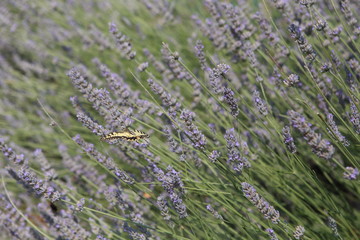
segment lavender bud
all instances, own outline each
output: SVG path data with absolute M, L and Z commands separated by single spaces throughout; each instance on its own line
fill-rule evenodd
M 341 134 L 334 120 L 333 121 L 333 116 L 330 112 L 327 116 L 327 121 L 330 127 L 329 132 L 335 135 L 336 138 L 345 146 L 349 146 L 350 144 L 348 140 Z
M 290 74 L 288 77 L 288 78 L 283 81 L 286 86 L 296 86 L 299 82 L 299 76 L 295 74 Z
M 317 54 L 316 53 L 311 44 L 309 43 L 308 42 L 301 31 L 300 27 L 296 26 L 295 24 L 291 24 L 288 29 L 289 29 L 292 38 L 296 40 L 295 41 L 298 45 L 301 51 L 308 61 L 309 60 L 311 63 L 314 59 L 315 60 Z
M 290 132 L 290 128 L 289 126 L 285 126 L 282 130 L 282 134 L 284 139 L 284 142 L 288 149 L 291 153 L 296 153 L 297 149 L 296 151 L 296 146 L 295 146 L 293 137 L 292 137 Z
M 335 219 L 333 219 L 333 218 L 329 216 L 328 219 L 328 224 L 332 231 L 335 237 L 338 237 L 336 238 L 340 237 Z
M 16 173 L 12 168 L 8 168 L 8 171 L 10 175 L 25 187 L 25 188 L 34 192 L 39 196 L 43 196 L 44 198 L 48 199 L 52 202 L 54 202 L 60 199 L 62 195 L 51 186 L 47 183 L 41 179 L 39 179 L 35 173 L 31 171 L 28 167 L 24 166 L 22 166 Z
M 305 232 L 305 228 L 304 227 L 299 225 L 300 226 L 296 226 L 295 231 L 293 233 L 294 238 L 297 239 L 301 239 L 303 236 Z
M 97 235 L 96 240 L 109 240 L 109 239 L 100 235 Z
M 226 103 L 230 106 L 231 114 L 234 118 L 235 117 L 239 114 L 239 111 L 237 103 L 238 100 L 235 98 L 234 97 L 234 92 L 229 88 L 225 87 L 224 90 L 223 95 L 224 93 L 224 99 Z
M 0 211 L 1 237 L 4 239 L 28 239 L 45 240 L 45 238 L 36 230 L 28 225 L 26 221 L 22 215 L 20 215 L 18 211 L 13 205 L 4 195 L 0 194 Z M 26 215 L 31 214 L 31 212 L 27 210 L 32 208 L 30 207 L 26 209 Z
M 223 220 L 223 218 L 218 212 L 213 209 L 211 205 L 207 205 L 206 208 L 208 211 L 212 213 L 214 217 L 220 220 Z
M 76 206 L 71 206 L 73 211 L 76 212 L 82 212 L 85 204 L 85 200 L 86 199 L 82 198 L 78 201 L 77 200 Z
M 131 122 L 124 122 L 130 117 L 132 113 L 132 109 L 128 108 L 129 111 L 126 111 L 122 114 L 116 103 L 112 99 L 108 91 L 104 89 L 93 88 L 91 84 L 87 81 L 85 76 L 82 75 L 78 69 L 72 68 L 67 74 L 72 81 L 73 85 L 86 97 L 89 102 L 93 103 L 93 106 L 100 114 L 105 115 L 105 118 L 113 128 L 117 128 L 120 130 L 122 130 L 129 126 L 125 124 L 131 124 Z M 99 126 L 93 125 L 91 127 L 97 127 Z M 105 108 L 103 109 L 99 107 Z
M 160 61 L 157 60 L 153 54 L 152 55 L 148 49 L 144 49 L 143 51 L 145 56 L 146 56 L 149 61 L 162 76 L 165 82 L 168 82 L 174 79 L 175 79 L 175 77 L 173 73 Z
M 173 192 L 169 196 L 171 200 L 177 213 L 178 213 L 180 218 L 186 218 L 188 216 L 186 206 L 183 202 L 182 200 L 177 193 Z
M 248 161 L 246 157 L 242 156 L 239 150 L 240 144 L 235 135 L 235 130 L 236 129 L 232 128 L 228 130 L 227 130 L 225 135 L 224 137 L 227 143 L 228 154 L 228 158 L 227 163 L 233 170 L 239 173 L 241 173 L 244 167 L 248 168 L 252 166 L 251 165 L 249 161 Z
M 196 56 L 198 59 L 200 63 L 201 69 L 204 71 L 208 71 L 209 68 L 207 64 L 205 55 L 203 50 L 204 48 L 204 46 L 200 40 L 197 40 L 196 43 L 195 47 L 196 53 L 195 51 Z
M 49 225 L 56 231 L 56 235 L 58 235 L 60 239 L 90 239 L 91 233 L 86 230 L 78 223 L 77 219 L 73 217 L 73 215 L 69 212 L 62 210 L 56 215 L 44 204 L 40 203 L 38 206 L 40 212 L 46 220 Z
M 343 177 L 348 180 L 356 180 L 358 175 L 359 175 L 359 170 L 356 168 L 350 167 L 346 167 L 346 171 L 343 173 Z
M 213 163 L 215 163 L 221 155 L 221 153 L 219 151 L 215 150 L 213 150 L 209 156 L 210 161 Z
M 50 181 L 57 178 L 57 174 L 55 170 L 52 167 L 46 158 L 41 149 L 36 149 L 33 154 L 35 158 L 40 165 L 41 167 L 41 169 L 45 175 L 46 179 L 46 181 Z
M 266 116 L 268 114 L 268 110 L 266 104 L 260 97 L 259 91 L 255 90 L 253 92 L 253 101 L 255 105 L 255 106 L 260 114 L 264 116 Z
M 113 36 L 116 42 L 117 46 L 123 55 L 127 57 L 130 60 L 134 59 L 136 55 L 136 52 L 132 51 L 132 45 L 128 39 L 126 35 L 124 35 L 120 32 L 118 30 L 115 24 L 113 23 L 109 23 L 109 30 L 110 32 Z
M 256 76 L 255 81 L 258 82 L 263 82 L 264 80 L 261 76 L 257 75 L 259 76 Z
M 270 219 L 273 223 L 277 224 L 280 220 L 280 216 L 279 211 L 275 210 L 273 206 L 272 206 L 263 198 L 258 194 L 253 186 L 245 182 L 244 182 L 240 185 L 242 185 L 242 190 L 245 196 L 251 203 L 257 207 L 259 211 L 263 214 L 266 219 Z
M 174 120 L 175 118 L 179 109 L 180 109 L 181 105 L 177 100 L 178 99 L 174 98 L 171 94 L 164 90 L 164 89 L 161 85 L 157 83 L 152 79 L 147 79 L 148 83 L 152 91 L 158 95 L 161 99 L 163 104 L 167 107 L 168 107 L 169 114 Z
M 152 171 L 157 178 L 162 184 L 163 188 L 165 189 L 168 196 L 172 202 L 175 209 L 179 215 L 180 219 L 188 216 L 187 212 L 186 211 L 186 206 L 183 202 L 180 196 L 184 194 L 184 185 L 180 177 L 180 173 L 176 171 L 170 166 L 168 166 L 166 175 L 161 169 L 157 167 L 155 163 L 150 163 L 149 167 L 150 167 Z M 163 198 L 165 197 L 163 196 L 158 200 L 161 206 L 165 208 L 164 203 L 165 205 Z M 170 219 L 170 217 L 166 215 L 166 217 Z
M 273 229 L 269 228 L 265 230 L 269 235 L 270 236 L 270 240 L 278 240 L 278 239 Z
M 169 145 L 170 151 L 177 153 L 181 153 L 183 150 L 180 144 L 176 141 L 172 135 L 172 133 L 170 127 L 166 127 L 168 126 L 164 127 L 164 131 L 167 137 L 167 138 Z
M 145 235 L 138 232 L 134 229 L 129 226 L 127 222 L 125 222 L 123 226 L 124 232 L 127 232 L 130 236 L 129 240 L 130 239 L 139 240 L 145 240 L 148 238 Z
M 331 144 L 328 140 L 322 139 L 320 134 L 315 133 L 315 131 L 311 129 L 311 124 L 307 123 L 305 117 L 300 114 L 299 113 L 292 110 L 289 110 L 287 114 L 291 117 L 291 121 L 293 126 L 294 127 L 300 131 L 304 138 L 311 147 L 313 152 L 318 156 L 325 159 L 330 159 L 333 155 L 335 151 L 334 147 Z
M 73 139 L 76 143 L 80 145 L 82 149 L 95 159 L 97 161 L 101 164 L 103 165 L 110 171 L 118 178 L 124 182 L 128 184 L 132 184 L 134 183 L 134 179 L 130 177 L 127 173 L 119 169 L 116 165 L 112 158 L 108 157 L 105 156 L 98 151 L 96 149 L 94 145 L 86 142 L 79 136 L 81 135 L 76 135 Z
M 148 62 L 143 62 L 145 63 L 141 63 L 138 67 L 137 69 L 140 73 L 141 72 L 145 71 L 148 67 L 149 66 Z
M 184 121 L 186 128 L 186 134 L 188 134 L 191 139 L 192 143 L 193 146 L 198 149 L 204 149 L 204 147 L 206 144 L 206 138 L 194 123 L 195 113 L 192 112 L 186 109 L 185 109 L 181 112 L 180 119 L 182 119 Z
M 317 0 L 300 0 L 299 4 L 302 5 L 303 5 L 308 8 L 312 6 L 316 1 Z
M 350 109 L 351 111 L 350 116 L 350 120 L 354 127 L 356 133 L 359 134 L 360 134 L 360 115 L 358 110 L 356 106 L 353 101 L 350 101 Z
M 160 211 L 161 211 L 161 215 L 163 216 L 164 220 L 169 220 L 171 219 L 171 215 L 169 213 L 169 209 L 167 205 L 167 201 L 165 199 L 165 194 L 162 194 L 158 196 L 157 201 L 157 205 Z
M 319 18 L 315 24 L 314 26 L 317 31 L 323 31 L 327 26 L 327 22 L 323 19 Z
M 209 78 L 210 84 L 214 92 L 214 93 L 219 94 L 223 93 L 224 90 L 222 84 L 222 80 L 223 78 L 230 68 L 230 66 L 225 64 L 220 64 L 215 68 L 211 69 L 209 72 Z
M 110 131 L 106 129 L 101 125 L 92 120 L 91 118 L 84 113 L 82 112 L 78 112 L 76 116 L 77 116 L 78 121 L 80 122 L 86 127 L 93 133 L 99 136 L 104 136 L 110 133 Z
M 331 70 L 332 66 L 331 62 L 327 62 L 323 64 L 320 69 L 320 72 L 323 73 L 327 72 Z
M 24 154 L 17 155 L 12 148 L 7 146 L 5 143 L 4 139 L 0 138 L 0 149 L 5 157 L 6 158 L 11 162 L 15 163 L 15 164 L 20 166 L 24 165 L 28 165 L 26 164 L 27 160 L 25 158 Z

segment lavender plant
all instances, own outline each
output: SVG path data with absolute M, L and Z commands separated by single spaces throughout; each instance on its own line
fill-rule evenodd
M 360 102 L 359 83 L 360 77 L 359 2 L 342 0 L 294 1 L 269 0 L 139 1 L 58 1 L 17 1 L 3 0 L 0 4 L 0 129 L 0 239 L 294 239 L 360 239 L 360 213 L 359 204 Z M 122 137 L 111 139 L 107 136 L 117 133 Z

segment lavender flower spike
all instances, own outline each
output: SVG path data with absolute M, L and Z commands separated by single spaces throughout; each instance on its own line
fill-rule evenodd
M 278 239 L 273 229 L 269 228 L 265 230 L 269 235 L 270 236 L 270 240 L 278 240 Z
M 223 220 L 223 218 L 218 212 L 214 210 L 212 206 L 210 204 L 206 206 L 206 209 L 213 214 L 214 217 L 220 220 Z
M 330 132 L 334 134 L 337 139 L 345 146 L 349 146 L 350 144 L 348 140 L 341 134 L 333 118 L 333 116 L 330 112 L 327 116 L 327 120 L 330 127 Z
M 229 71 L 230 67 L 229 65 L 224 64 L 220 64 L 216 66 L 218 67 L 209 70 L 209 78 L 210 84 L 214 92 L 214 93 L 218 94 L 223 93 L 224 89 L 222 85 L 222 80 L 225 74 Z
M 22 166 L 16 173 L 11 167 L 7 168 L 8 171 L 11 176 L 19 182 L 27 189 L 32 191 L 39 196 L 43 196 L 44 198 L 48 199 L 52 202 L 58 201 L 61 197 L 61 194 L 46 182 L 43 180 L 38 178 L 35 173 L 30 170 L 27 166 Z
M 276 209 L 263 199 L 256 191 L 254 187 L 248 183 L 244 182 L 240 185 L 242 185 L 242 190 L 246 198 L 253 204 L 257 207 L 260 212 L 264 215 L 266 219 L 270 219 L 273 223 L 277 224 L 280 220 L 279 221 L 280 216 L 279 211 L 275 210 Z
M 294 127 L 300 131 L 304 138 L 311 147 L 313 152 L 318 156 L 325 159 L 330 159 L 333 155 L 335 151 L 334 148 L 328 140 L 322 139 L 320 134 L 315 133 L 315 131 L 311 129 L 311 124 L 306 122 L 306 121 L 305 117 L 300 114 L 299 113 L 292 110 L 290 110 L 287 114 L 291 117 L 291 121 L 293 126 Z
M 187 135 L 188 134 L 192 141 L 193 146 L 196 148 L 200 149 L 204 149 L 204 147 L 206 143 L 206 138 L 194 123 L 195 113 L 192 112 L 186 109 L 184 110 L 183 110 L 180 116 L 180 119 L 184 120 L 187 132 L 186 130 Z
M 351 112 L 350 116 L 350 120 L 353 125 L 355 130 L 357 134 L 360 134 L 360 114 L 354 102 L 352 101 L 350 101 L 350 108 Z
M 17 155 L 14 150 L 10 147 L 8 147 L 5 143 L 4 139 L 0 138 L 0 151 L 2 151 L 4 156 L 11 162 L 15 163 L 17 165 L 21 165 L 19 166 L 26 164 L 26 162 L 24 154 Z
M 259 92 L 255 89 L 253 92 L 253 101 L 255 105 L 255 106 L 260 114 L 264 116 L 266 116 L 268 114 L 268 110 L 266 104 L 260 97 L 260 96 Z
M 294 140 L 292 136 L 291 137 L 290 128 L 289 126 L 285 126 L 282 130 L 282 134 L 284 139 L 284 142 L 288 149 L 291 153 L 296 153 L 297 150 L 295 144 L 294 145 Z
M 80 122 L 86 127 L 94 133 L 99 136 L 104 136 L 111 132 L 110 131 L 106 129 L 101 125 L 92 120 L 91 118 L 84 113 L 82 112 L 78 112 L 76 116 L 77 116 L 78 121 Z
M 112 35 L 113 35 L 116 42 L 117 46 L 124 56 L 125 56 L 130 60 L 134 59 L 136 55 L 136 51 L 132 51 L 132 45 L 128 39 L 127 36 L 118 31 L 118 30 L 115 24 L 114 23 L 110 23 L 109 26 L 109 30 Z
M 76 143 L 80 145 L 83 150 L 92 156 L 95 160 L 104 165 L 107 169 L 115 174 L 119 179 L 128 184 L 132 184 L 134 183 L 134 179 L 130 177 L 127 173 L 119 169 L 116 165 L 113 159 L 105 156 L 98 151 L 96 149 L 94 145 L 86 142 L 79 136 L 81 135 L 76 135 L 73 139 Z
M 359 174 L 359 170 L 356 168 L 350 167 L 346 167 L 346 171 L 343 173 L 343 177 L 346 179 L 350 180 L 354 180 L 358 178 L 357 177 Z
M 241 173 L 243 168 L 246 167 L 248 168 L 252 166 L 251 165 L 249 161 L 245 157 L 241 155 L 240 150 L 239 151 L 240 144 L 235 135 L 235 130 L 236 129 L 232 128 L 228 130 L 227 130 L 225 135 L 224 137 L 227 143 L 228 154 L 228 158 L 227 163 L 234 171 Z
M 297 239 L 301 239 L 303 236 L 305 232 L 305 228 L 304 227 L 299 225 L 298 227 L 297 225 L 293 234 L 294 238 Z
M 231 111 L 231 115 L 234 117 L 236 117 L 239 113 L 238 105 L 237 104 L 238 100 L 235 98 L 234 97 L 234 92 L 229 88 L 225 87 L 224 90 L 223 94 L 224 94 L 223 98 L 225 102 L 229 105 Z

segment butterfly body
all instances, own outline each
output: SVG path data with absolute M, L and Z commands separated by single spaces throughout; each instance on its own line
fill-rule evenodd
M 114 132 L 110 133 L 105 136 L 101 138 L 102 141 L 109 140 L 123 139 L 129 141 L 134 141 L 138 142 L 142 139 L 146 139 L 149 138 L 149 135 L 141 131 L 137 130 L 132 131 L 127 129 L 128 130 L 126 130 L 122 132 Z

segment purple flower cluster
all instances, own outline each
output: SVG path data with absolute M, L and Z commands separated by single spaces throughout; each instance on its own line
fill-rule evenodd
M 255 89 L 253 92 L 253 101 L 256 108 L 261 115 L 266 116 L 268 113 L 268 109 L 265 102 L 260 98 L 260 93 Z
M 99 136 L 104 136 L 110 133 L 110 131 L 106 129 L 101 125 L 97 123 L 83 112 L 78 112 L 76 116 L 79 122 L 80 122 L 93 133 Z
M 240 150 L 239 151 L 240 144 L 235 135 L 235 130 L 236 129 L 232 128 L 228 130 L 227 130 L 225 135 L 224 137 L 227 143 L 228 154 L 228 158 L 227 163 L 233 170 L 239 173 L 241 173 L 244 167 L 248 168 L 252 166 L 251 165 L 247 158 L 241 155 Z
M 311 61 L 310 62 L 314 61 L 317 55 L 313 47 L 307 40 L 304 36 L 299 26 L 294 25 L 296 24 L 292 24 L 289 26 L 289 30 L 291 34 L 291 37 L 296 40 L 295 41 L 298 45 L 302 53 L 303 53 L 307 60 Z
M 235 117 L 238 116 L 239 112 L 238 106 L 237 103 L 238 100 L 234 97 L 234 92 L 229 88 L 225 87 L 223 93 L 224 94 L 223 97 L 224 101 L 229 105 L 231 111 L 231 115 Z
M 147 49 L 145 49 L 143 50 L 144 54 L 150 63 L 153 65 L 157 72 L 159 72 L 162 77 L 162 81 L 163 79 L 164 83 L 168 83 L 173 80 L 174 80 L 175 76 L 174 75 L 170 70 L 171 69 L 167 68 L 163 62 L 157 60 L 155 56 Z
M 148 79 L 148 83 L 152 91 L 158 95 L 162 101 L 163 105 L 167 107 L 168 109 L 169 115 L 174 119 L 176 119 L 177 113 L 181 106 L 180 102 L 179 102 L 169 93 L 165 90 L 164 89 L 161 85 L 157 83 L 152 79 Z
M 20 166 L 25 164 L 26 165 L 27 165 L 27 161 L 24 154 L 21 154 L 17 155 L 13 149 L 5 144 L 5 143 L 4 139 L 0 138 L 0 149 L 3 153 L 4 156 L 11 162 L 15 163 L 15 164 Z
M 69 78 L 71 79 L 74 86 L 86 97 L 89 102 L 93 103 L 93 107 L 105 116 L 105 118 L 111 127 L 116 129 L 123 130 L 132 123 L 131 116 L 131 111 L 123 112 L 117 107 L 115 103 L 111 98 L 109 92 L 104 89 L 98 89 L 93 87 L 80 72 L 77 68 L 72 68 L 68 73 Z M 102 107 L 107 110 L 100 109 Z
M 197 40 L 194 49 L 195 47 L 195 54 L 196 56 L 199 60 L 201 68 L 203 71 L 207 71 L 209 70 L 209 66 L 207 64 L 206 57 L 204 51 L 203 52 L 204 47 L 203 42 L 202 44 L 201 40 Z
M 223 83 L 223 79 L 226 73 L 229 71 L 230 67 L 229 65 L 224 64 L 220 64 L 216 67 L 209 70 L 209 82 L 211 87 L 215 94 L 221 94 L 224 92 Z
M 270 236 L 270 240 L 278 240 L 278 238 L 275 233 L 273 229 L 269 228 L 265 230 L 268 234 Z
M 303 236 L 305 232 L 305 228 L 304 227 L 299 225 L 300 226 L 296 226 L 295 231 L 293 233 L 294 238 L 297 239 L 301 239 Z
M 166 194 L 170 199 L 174 207 L 180 218 L 184 218 L 188 216 L 186 206 L 181 198 L 185 193 L 184 189 L 184 185 L 180 177 L 180 173 L 175 170 L 170 166 L 167 167 L 167 171 L 165 174 L 162 169 L 158 168 L 155 163 L 149 163 L 149 167 L 158 180 L 161 182 Z M 164 216 L 168 219 L 170 218 L 167 214 L 167 208 L 165 205 L 164 195 L 160 195 L 162 196 L 158 200 L 158 204 L 160 211 L 164 212 Z
M 32 239 L 43 240 L 45 239 L 38 231 L 31 227 L 26 224 L 26 220 L 20 215 L 18 211 L 10 202 L 4 195 L 0 194 L 0 224 L 3 231 L 1 236 L 5 238 L 7 233 L 14 239 L 24 239 L 28 240 Z
M 76 135 L 73 139 L 81 148 L 97 161 L 101 164 L 102 164 L 118 178 L 124 182 L 128 184 L 132 184 L 134 183 L 134 179 L 130 177 L 127 173 L 117 167 L 113 159 L 105 156 L 98 151 L 93 144 L 88 143 L 81 138 L 80 135 Z
M 330 127 L 329 132 L 330 132 L 335 135 L 336 138 L 345 146 L 349 146 L 350 144 L 348 140 L 342 135 L 338 128 L 338 127 L 335 122 L 331 113 L 330 112 L 327 116 L 327 121 Z
M 42 151 L 42 149 L 36 149 L 33 154 L 38 164 L 40 164 L 42 172 L 45 174 L 46 181 L 52 181 L 52 180 L 57 178 L 58 177 L 56 172 L 54 168 L 51 166 L 49 162 L 45 156 Z
M 37 177 L 37 175 L 26 166 L 22 166 L 18 171 L 14 171 L 12 168 L 8 167 L 7 169 L 10 175 L 27 189 L 30 191 L 35 193 L 36 195 L 41 196 L 53 202 L 60 200 L 62 196 L 63 195 L 47 182 Z
M 186 109 L 181 112 L 180 119 L 182 119 L 184 121 L 186 129 L 186 133 L 189 137 L 191 141 L 193 146 L 198 149 L 204 149 L 204 148 L 206 144 L 206 139 L 204 135 L 203 134 L 194 123 L 195 115 L 195 113 Z
M 160 194 L 157 198 L 157 205 L 160 211 L 161 211 L 161 215 L 163 216 L 164 220 L 169 220 L 171 219 L 171 215 L 169 214 L 169 210 L 166 199 L 166 194 Z
M 67 169 L 71 172 L 72 172 L 77 182 L 81 182 L 83 178 L 87 179 L 97 186 L 100 192 L 107 187 L 104 181 L 106 175 L 102 175 L 93 167 L 87 164 L 84 160 L 80 155 L 73 157 L 69 155 L 67 147 L 62 144 L 58 146 L 58 150 L 62 158 L 62 162 Z M 86 191 L 89 191 L 89 189 L 85 188 Z
M 168 140 L 169 147 L 170 151 L 174 152 L 179 154 L 180 153 L 184 150 L 183 149 L 180 144 L 176 141 L 172 135 L 171 128 L 169 126 L 165 126 L 167 127 L 164 127 L 164 131 Z
M 336 221 L 335 219 L 329 216 L 328 219 L 328 224 L 332 231 L 335 237 L 340 238 L 340 237 L 337 226 Z
M 118 31 L 117 27 L 116 27 L 115 23 L 110 23 L 109 26 L 109 30 L 110 32 L 113 36 L 116 42 L 116 44 L 119 49 L 124 56 L 131 60 L 135 58 L 136 54 L 136 52 L 132 50 L 132 45 L 128 39 L 127 36 Z
M 214 150 L 210 153 L 209 158 L 212 163 L 214 163 L 218 160 L 221 155 L 221 153 L 219 151 L 215 150 Z
M 298 129 L 303 136 L 304 138 L 311 147 L 313 152 L 318 156 L 325 159 L 330 159 L 333 155 L 335 151 L 334 147 L 331 144 L 328 140 L 322 139 L 321 140 L 321 135 L 317 133 L 311 128 L 311 124 L 307 122 L 306 121 L 305 117 L 303 116 L 299 113 L 292 110 L 291 110 L 287 112 L 291 119 L 291 122 L 294 128 Z
M 223 218 L 218 212 L 214 210 L 212 206 L 210 204 L 206 206 L 206 208 L 209 212 L 213 214 L 214 217 L 220 220 L 223 220 Z
M 296 153 L 296 148 L 293 137 L 292 137 L 290 132 L 290 128 L 289 126 L 285 126 L 282 130 L 282 134 L 284 139 L 284 142 L 288 149 L 291 153 Z
M 343 177 L 348 180 L 356 180 L 359 174 L 359 170 L 356 168 L 350 167 L 346 167 L 346 171 L 343 173 Z
M 351 111 L 350 116 L 350 120 L 353 125 L 354 128 L 357 134 L 360 134 L 360 114 L 354 102 L 352 100 L 350 103 L 350 109 Z
M 279 211 L 275 210 L 276 209 L 272 206 L 263 198 L 258 194 L 253 186 L 248 183 L 244 182 L 240 185 L 242 185 L 242 190 L 245 196 L 251 203 L 257 207 L 259 211 L 263 214 L 266 219 L 270 219 L 273 223 L 277 224 L 280 220 L 280 216 Z
M 64 210 L 60 210 L 59 214 L 55 214 L 47 207 L 45 203 L 40 203 L 38 206 L 40 212 L 43 217 L 50 226 L 53 231 L 59 238 L 68 239 L 80 240 L 81 239 L 90 239 L 91 233 L 86 230 L 79 224 L 77 220 L 73 215 L 69 213 Z

